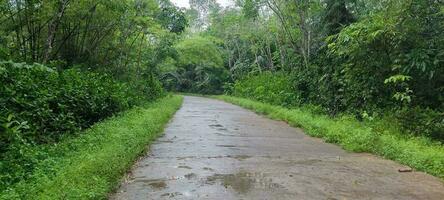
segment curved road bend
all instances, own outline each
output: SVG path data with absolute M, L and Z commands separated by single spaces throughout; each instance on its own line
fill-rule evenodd
M 404 200 L 413 199 L 444 199 L 444 184 L 437 178 L 419 172 L 399 173 L 398 169 L 405 166 L 369 154 L 347 153 L 339 147 L 305 135 L 300 129 L 293 128 L 282 122 L 271 120 L 234 105 L 217 100 L 198 97 L 185 97 L 183 106 L 176 114 L 165 130 L 165 135 L 157 140 L 150 148 L 150 153 L 136 163 L 128 178 L 110 198 L 115 199 L 290 199 L 396 199 Z

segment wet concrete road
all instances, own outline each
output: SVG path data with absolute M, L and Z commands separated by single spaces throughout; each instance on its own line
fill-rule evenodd
M 286 123 L 271 120 L 236 106 L 221 101 L 197 97 L 185 97 L 183 106 L 176 114 L 166 129 L 165 135 L 157 140 L 151 147 L 149 155 L 137 162 L 127 179 L 110 199 L 403 199 L 444 199 L 444 184 L 437 178 L 418 172 L 402 173 L 397 171 L 402 165 L 367 154 L 348 153 L 338 147 L 304 135 L 300 129 L 289 127 Z

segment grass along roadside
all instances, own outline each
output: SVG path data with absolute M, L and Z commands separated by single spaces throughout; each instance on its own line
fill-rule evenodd
M 417 170 L 429 173 L 442 179 L 444 178 L 444 147 L 438 143 L 433 142 L 425 138 L 417 137 L 407 137 L 399 134 L 387 132 L 379 132 L 352 118 L 342 118 L 334 119 L 325 115 L 315 114 L 303 108 L 295 108 L 289 109 L 242 98 L 227 96 L 214 96 L 214 98 L 226 101 L 268 116 L 273 119 L 287 121 L 290 125 L 302 128 L 308 135 L 322 138 L 327 142 L 338 144 L 348 151 L 361 152 L 369 152 L 398 162 L 409 166 Z
M 133 164 L 136 159 L 145 151 L 148 144 L 160 135 L 165 125 L 182 103 L 182 97 L 175 95 L 163 98 L 143 106 L 134 108 L 120 115 L 96 124 L 76 138 L 68 139 L 56 145 L 40 149 L 53 156 L 39 163 L 39 169 L 34 172 L 31 180 L 19 182 L 0 194 L 0 199 L 106 199 L 109 192 L 117 186 L 122 176 Z

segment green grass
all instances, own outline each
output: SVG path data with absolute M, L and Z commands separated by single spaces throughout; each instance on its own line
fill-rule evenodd
M 109 192 L 116 188 L 125 172 L 133 165 L 134 161 L 146 151 L 149 143 L 159 136 L 166 124 L 180 106 L 182 102 L 182 96 L 169 96 L 143 106 L 132 109 L 120 115 L 96 124 L 91 128 L 85 131 L 81 135 L 65 140 L 59 144 L 40 148 L 39 150 L 49 154 L 48 158 L 40 162 L 38 168 L 30 179 L 11 186 L 0 195 L 0 199 L 106 199 Z
M 381 124 L 385 123 L 376 122 L 372 124 L 360 122 L 352 117 L 331 118 L 325 115 L 315 114 L 308 109 L 304 108 L 295 108 L 289 109 L 246 99 L 228 96 L 214 96 L 215 98 L 226 101 L 268 116 L 273 119 L 287 121 L 290 125 L 302 128 L 308 135 L 322 138 L 327 142 L 339 144 L 346 150 L 356 152 L 369 152 L 398 162 L 409 166 L 417 170 L 425 172 L 444 179 L 444 147 L 440 143 L 431 141 L 430 139 L 419 137 L 410 137 L 382 128 L 376 129 L 374 125 Z M 391 122 L 384 122 L 389 125 Z

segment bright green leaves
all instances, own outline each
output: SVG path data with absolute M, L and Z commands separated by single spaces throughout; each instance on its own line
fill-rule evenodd
M 393 98 L 400 102 L 408 104 L 412 101 L 412 97 L 413 91 L 408 87 L 408 83 L 412 78 L 412 77 L 399 74 L 395 75 L 388 78 L 384 81 L 385 84 L 394 86 L 395 87 L 399 89 L 397 90 L 393 96 Z
M 226 80 L 228 76 L 226 69 L 225 69 L 221 51 L 218 48 L 212 38 L 197 36 L 184 39 L 175 45 L 175 49 L 178 55 L 176 59 L 170 58 L 165 60 L 162 64 L 158 66 L 162 72 L 162 80 L 164 84 L 168 89 L 176 91 L 188 92 L 211 93 L 221 93 L 223 84 Z
M 397 74 L 399 75 L 395 75 L 390 77 L 384 81 L 385 84 L 394 83 L 394 84 L 402 82 L 405 82 L 411 80 L 411 78 L 412 77 L 403 75 Z
M 282 73 L 275 74 L 268 72 L 266 72 L 259 75 L 247 77 L 241 80 L 236 81 L 233 87 L 233 91 L 231 92 L 234 96 L 243 97 L 277 105 L 286 106 L 291 106 L 300 105 L 301 101 L 298 93 L 295 89 L 293 85 L 291 76 L 286 75 Z
M 176 48 L 179 53 L 179 66 L 189 65 L 205 67 L 210 67 L 208 68 L 217 67 L 223 67 L 223 61 L 220 52 L 217 47 L 210 39 L 202 37 L 193 37 L 191 38 L 185 39 L 177 44 Z
M 356 97 L 365 96 L 360 101 L 384 100 L 376 105 L 390 104 L 390 99 L 394 96 L 396 101 L 418 104 L 427 104 L 436 107 L 440 104 L 436 100 L 441 98 L 429 98 L 439 94 L 440 75 L 443 71 L 442 64 L 443 53 L 441 40 L 444 27 L 439 25 L 439 18 L 436 14 L 437 10 L 429 7 L 426 0 L 410 1 L 398 4 L 400 11 L 395 11 L 394 7 L 386 6 L 386 11 L 369 15 L 365 18 L 345 28 L 338 34 L 327 38 L 328 54 L 336 57 L 336 66 L 340 66 L 345 76 L 347 92 L 360 94 Z M 410 88 L 406 84 L 407 80 L 400 84 L 397 74 L 402 74 L 413 79 L 409 82 Z M 430 84 L 427 90 L 423 88 L 426 81 Z M 361 77 L 366 75 L 366 79 Z

